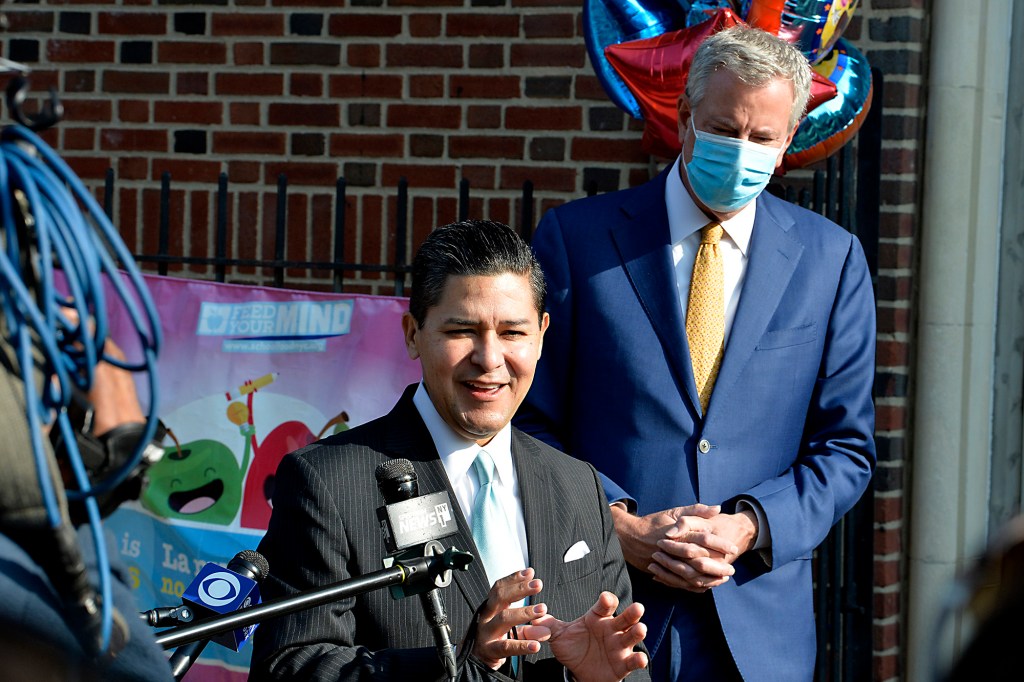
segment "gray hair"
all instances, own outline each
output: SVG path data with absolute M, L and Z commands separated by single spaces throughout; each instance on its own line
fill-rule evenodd
M 759 29 L 738 25 L 715 33 L 703 41 L 696 51 L 689 70 L 686 92 L 691 108 L 696 107 L 703 99 L 710 76 L 721 67 L 727 69 L 744 83 L 753 86 L 762 86 L 775 79 L 791 80 L 794 93 L 793 104 L 790 119 L 790 131 L 796 126 L 803 114 L 810 96 L 811 70 L 809 62 L 797 48 L 783 39 Z
M 487 220 L 469 220 L 440 227 L 433 231 L 419 248 L 412 265 L 412 284 L 409 309 L 418 326 L 422 328 L 429 309 L 440 303 L 448 276 L 495 276 L 508 273 L 527 276 L 539 319 L 543 316 L 546 288 L 542 270 L 528 244 L 507 225 Z

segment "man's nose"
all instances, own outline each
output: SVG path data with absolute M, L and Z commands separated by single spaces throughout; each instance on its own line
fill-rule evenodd
M 474 363 L 486 371 L 491 371 L 502 366 L 504 362 L 503 357 L 503 352 L 501 344 L 497 334 L 491 333 L 484 333 L 479 336 L 475 345 L 474 352 Z

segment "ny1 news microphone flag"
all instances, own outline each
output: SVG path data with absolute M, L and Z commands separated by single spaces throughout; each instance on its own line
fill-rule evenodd
M 408 358 L 401 333 L 401 315 L 407 308 L 407 298 L 317 293 L 149 276 L 145 277 L 158 309 L 165 342 L 157 365 L 161 391 L 160 416 L 173 435 L 165 439 L 166 456 L 149 470 L 149 485 L 139 502 L 123 505 L 105 524 L 115 536 L 122 563 L 128 567 L 139 609 L 180 605 L 186 589 L 209 563 L 225 566 L 239 550 L 256 548 L 272 513 L 269 498 L 277 465 L 286 454 L 321 438 L 379 417 L 391 409 L 405 387 L 421 378 L 419 364 Z M 188 673 L 188 682 L 244 682 L 253 650 L 249 643 L 236 652 L 223 646 L 209 645 Z M 111 335 L 132 358 L 132 340 L 127 320 L 114 310 Z

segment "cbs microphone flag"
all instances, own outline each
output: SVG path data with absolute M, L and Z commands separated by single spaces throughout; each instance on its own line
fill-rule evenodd
M 319 439 L 388 413 L 406 386 L 420 379 L 419 365 L 406 356 L 400 319 L 407 306 L 406 298 L 309 292 L 145 276 L 158 309 L 165 341 L 158 360 L 160 416 L 173 434 L 162 443 L 167 450 L 163 460 L 149 469 L 149 484 L 139 502 L 124 505 L 104 524 L 116 537 L 121 562 L 127 566 L 139 609 L 180 605 L 185 590 L 208 563 L 226 565 L 239 550 L 257 548 L 271 514 L 269 498 L 276 469 L 284 455 Z M 243 682 L 247 677 L 251 644 L 236 653 L 222 646 L 209 646 L 188 674 L 189 682 Z M 112 309 L 111 335 L 131 359 L 139 357 L 125 310 Z M 146 401 L 149 387 L 138 385 L 140 400 Z

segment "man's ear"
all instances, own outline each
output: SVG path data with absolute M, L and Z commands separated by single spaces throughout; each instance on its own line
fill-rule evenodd
M 687 95 L 683 92 L 679 97 L 677 101 L 677 133 L 679 142 L 681 146 L 685 146 L 684 138 L 690 126 L 689 122 L 692 113 Z
M 540 358 L 541 356 L 543 345 L 543 338 L 551 320 L 548 312 L 544 312 L 541 318 L 539 339 L 538 344 L 538 352 L 537 357 Z
M 402 324 L 407 352 L 410 358 L 415 360 L 420 356 L 416 343 L 417 335 L 419 328 L 417 322 L 410 312 L 405 312 L 402 317 Z

